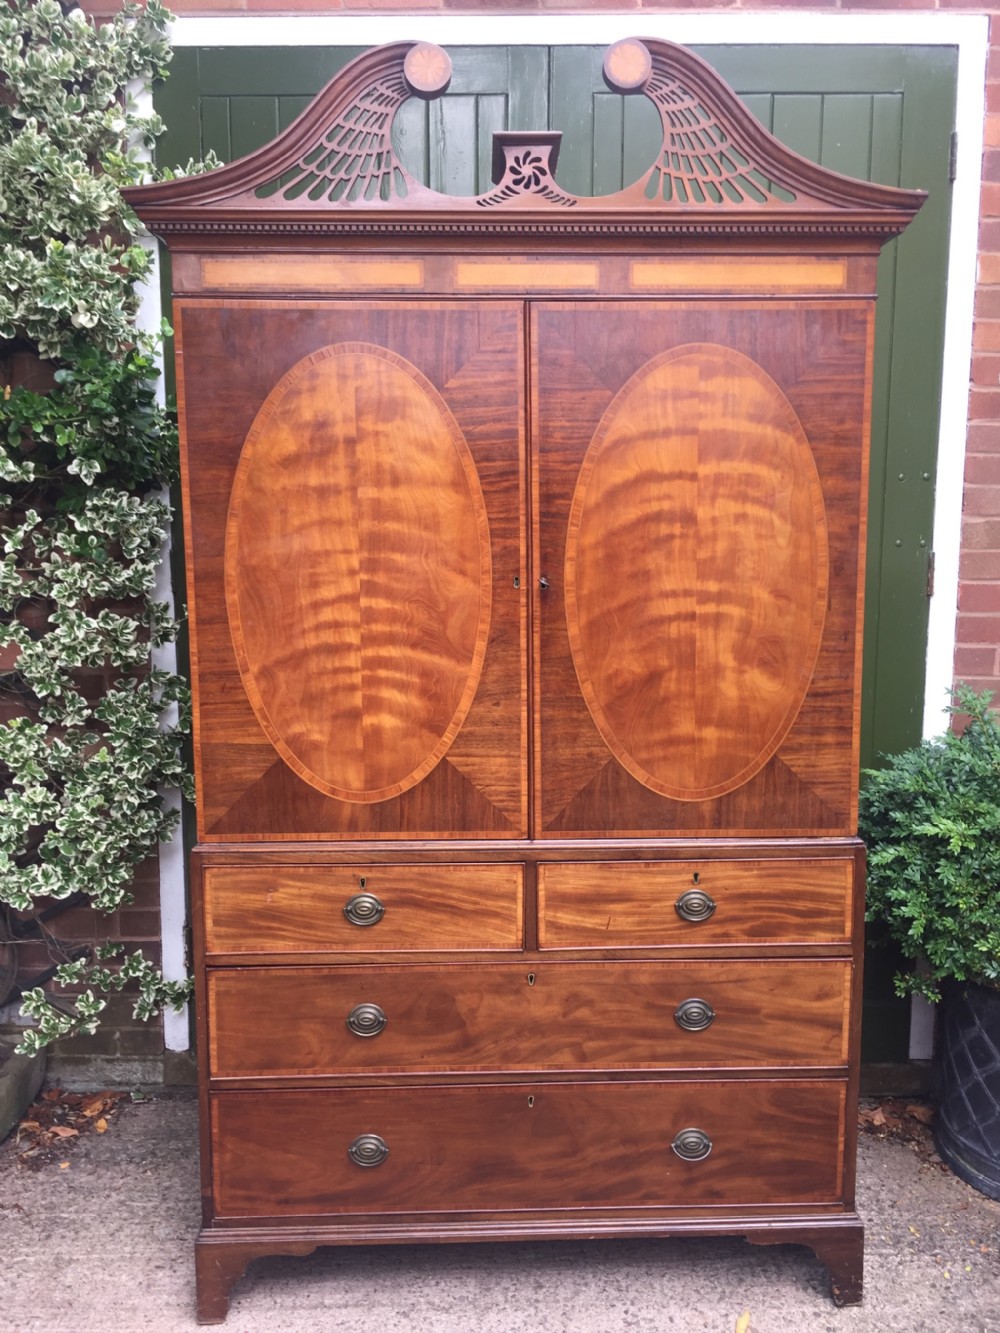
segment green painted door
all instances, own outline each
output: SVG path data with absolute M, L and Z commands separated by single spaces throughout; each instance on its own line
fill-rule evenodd
M 837 171 L 886 184 L 924 188 L 931 196 L 915 223 L 883 252 L 879 272 L 862 722 L 862 764 L 908 747 L 921 738 L 928 602 L 950 204 L 949 163 L 957 74 L 957 50 L 948 47 L 720 46 L 695 48 L 723 75 L 767 128 L 796 151 Z M 429 104 L 414 99 L 404 107 L 397 125 L 398 149 L 412 172 L 436 190 L 473 195 L 489 185 L 492 132 L 498 128 L 563 130 L 558 183 L 575 194 L 607 193 L 640 176 L 656 155 L 660 131 L 654 108 L 644 98 L 612 95 L 601 78 L 602 47 L 449 47 L 455 71 L 447 97 Z M 228 161 L 266 143 L 290 122 L 358 48 L 186 48 L 176 52 L 171 79 L 156 93 L 156 106 L 169 128 L 159 145 L 159 160 L 170 165 L 211 150 Z M 866 1031 L 868 1060 L 905 1057 L 907 1008 L 893 1000 L 888 980 L 892 969 L 877 961 L 869 970 Z

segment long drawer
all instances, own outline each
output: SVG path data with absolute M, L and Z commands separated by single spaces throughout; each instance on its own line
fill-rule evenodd
M 346 865 L 330 866 L 208 866 L 203 873 L 204 934 L 207 954 L 520 949 L 523 943 L 523 865 L 512 863 L 483 864 Z
M 211 1103 L 212 1169 L 215 1212 L 221 1218 L 612 1207 L 633 1209 L 836 1202 L 842 1193 L 846 1084 L 836 1080 L 734 1081 L 728 1082 L 541 1083 L 322 1091 L 223 1092 Z
M 209 973 L 210 1066 L 216 1077 L 333 1075 L 338 1073 L 461 1070 L 840 1066 L 846 1064 L 851 967 L 846 961 L 764 962 L 565 963 L 468 965 L 219 969 Z
M 563 863 L 539 866 L 539 948 L 570 949 L 848 941 L 851 935 L 853 864 L 852 859 L 784 859 Z

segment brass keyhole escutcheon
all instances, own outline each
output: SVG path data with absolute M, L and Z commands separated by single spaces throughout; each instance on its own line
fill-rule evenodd
M 529 986 L 534 986 L 536 979 L 536 975 L 534 972 L 530 972 L 527 976 L 527 982 Z
M 527 1099 L 528 1108 L 532 1108 L 534 1105 L 535 1099 L 533 1095 L 529 1095 Z

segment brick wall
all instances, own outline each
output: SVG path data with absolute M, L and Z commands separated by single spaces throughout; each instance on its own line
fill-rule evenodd
M 132 1017 L 133 999 L 129 989 L 110 996 L 97 1034 L 57 1043 L 49 1048 L 48 1078 L 67 1087 L 124 1086 L 162 1082 L 164 1057 L 162 1023 L 160 1019 L 144 1022 Z M 106 917 L 94 912 L 88 903 L 70 908 L 45 922 L 46 935 L 17 941 L 18 983 L 27 986 L 31 980 L 65 958 L 76 946 L 109 940 L 120 942 L 129 953 L 140 947 L 155 964 L 160 962 L 159 868 L 155 855 L 140 866 L 132 885 L 133 903 Z M 12 1026 L 16 1024 L 16 1004 L 11 1007 Z
M 955 675 L 981 688 L 996 688 L 1000 673 L 1000 25 L 997 21 L 998 8 L 991 13 L 989 58 L 987 68 L 985 142 L 971 379 L 955 663 Z M 941 8 L 960 9 L 942 2 Z

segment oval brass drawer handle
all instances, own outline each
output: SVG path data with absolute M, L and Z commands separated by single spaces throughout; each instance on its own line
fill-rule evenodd
M 359 926 L 371 926 L 377 924 L 382 918 L 385 912 L 385 906 L 377 896 L 368 892 L 362 892 L 352 896 L 344 906 L 343 911 L 346 918 L 351 924 Z
M 376 1167 L 382 1164 L 388 1156 L 389 1149 L 384 1140 L 376 1134 L 367 1133 L 359 1136 L 348 1147 L 348 1155 L 353 1163 L 359 1167 L 368 1168 Z
M 677 1025 L 686 1031 L 699 1031 L 709 1028 L 716 1016 L 715 1012 L 707 1002 L 699 998 L 692 997 L 682 1001 L 675 1011 L 674 1016 Z
M 387 1024 L 387 1018 L 385 1012 L 377 1004 L 365 1002 L 353 1007 L 345 1020 L 348 1028 L 355 1036 L 363 1038 L 375 1037 L 381 1033 Z
M 701 922 L 710 918 L 716 910 L 716 904 L 713 898 L 703 890 L 697 889 L 691 889 L 684 892 L 677 900 L 675 904 L 675 910 L 682 919 L 691 922 Z
M 680 1131 L 675 1137 L 671 1146 L 675 1154 L 680 1158 L 686 1161 L 701 1161 L 708 1157 L 712 1150 L 713 1145 L 711 1139 L 703 1130 L 696 1128 L 687 1128 Z

